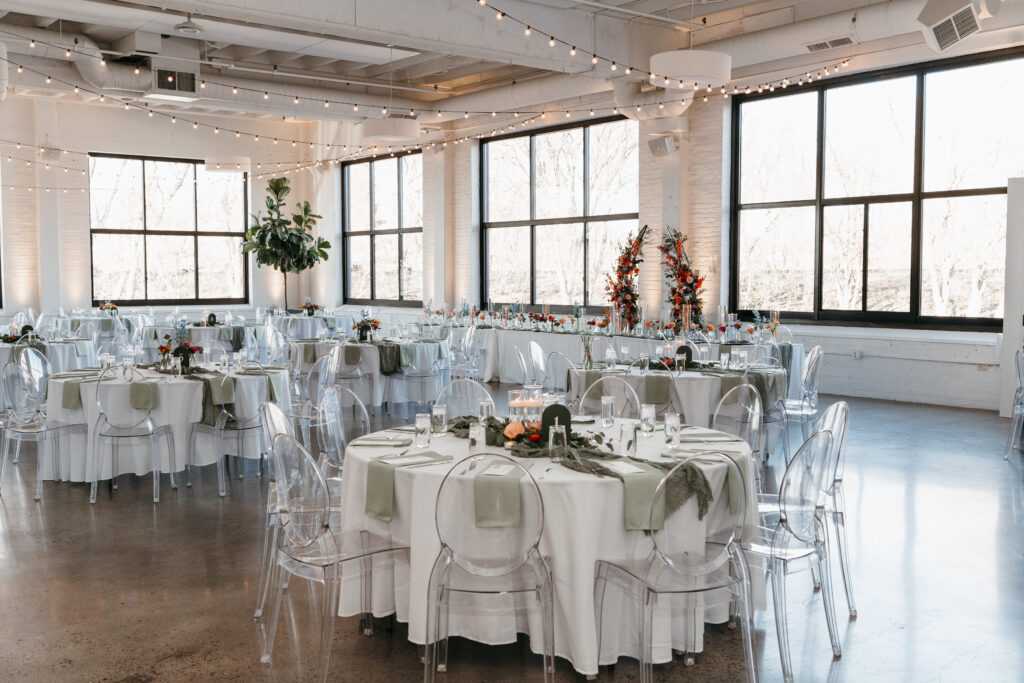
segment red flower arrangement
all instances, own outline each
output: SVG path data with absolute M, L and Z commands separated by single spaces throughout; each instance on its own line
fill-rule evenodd
M 636 277 L 639 272 L 639 265 L 642 261 L 642 250 L 647 236 L 648 226 L 644 225 L 634 237 L 631 233 L 622 247 L 614 274 L 607 275 L 607 283 L 605 289 L 609 296 L 609 301 L 619 309 L 623 322 L 631 329 L 639 323 L 639 293 L 637 287 Z
M 693 268 L 684 247 L 687 237 L 680 235 L 678 231 L 666 225 L 666 234 L 662 243 L 658 248 L 664 256 L 665 267 L 665 277 L 669 284 L 669 292 L 667 301 L 671 306 L 671 317 L 679 328 L 683 328 L 683 318 L 686 304 L 690 305 L 691 324 L 699 324 L 702 317 L 702 299 L 700 298 L 704 277 L 698 274 Z

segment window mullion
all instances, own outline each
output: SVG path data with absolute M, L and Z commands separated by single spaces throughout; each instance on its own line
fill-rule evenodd
M 910 301 L 910 320 L 915 323 L 919 320 L 921 308 L 920 304 L 921 252 L 922 226 L 921 222 L 922 208 L 923 141 L 924 127 L 924 73 L 918 73 L 916 84 L 914 175 L 911 227 Z
M 823 275 L 823 242 L 824 238 L 823 195 L 825 157 L 824 153 L 825 141 L 825 90 L 820 88 L 817 92 L 817 143 L 816 147 L 815 232 L 814 255 L 814 286 L 813 301 L 814 319 L 821 320 Z

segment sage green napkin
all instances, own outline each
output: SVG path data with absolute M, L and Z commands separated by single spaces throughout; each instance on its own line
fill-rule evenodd
M 438 344 L 438 359 L 447 359 L 449 354 L 448 352 L 447 333 L 447 329 L 446 327 L 445 332 Z
M 740 501 L 745 499 L 746 489 L 742 468 L 743 462 L 739 459 L 745 457 L 741 454 L 730 452 L 726 450 L 717 450 L 711 447 L 701 449 L 706 451 L 713 450 L 717 453 L 721 453 L 727 456 L 727 485 L 729 493 L 731 514 L 735 514 L 739 511 Z M 679 460 L 686 460 L 706 464 L 716 464 L 722 461 L 718 459 L 699 458 L 691 451 L 675 448 L 667 452 L 667 457 Z
M 644 379 L 644 403 L 660 405 L 669 403 L 670 399 L 670 377 L 665 375 L 657 375 L 647 374 Z
M 651 528 L 651 509 L 657 487 L 664 476 L 663 471 L 632 459 L 620 458 L 601 462 L 603 466 L 621 476 L 624 489 L 624 520 L 626 530 L 646 530 Z M 654 531 L 664 528 L 665 510 L 665 503 L 663 494 L 656 502 L 654 518 Z
M 82 357 L 87 356 L 89 352 L 90 344 L 87 340 L 77 340 L 73 342 L 75 350 L 76 357 Z
M 153 382 L 135 381 L 130 383 L 130 403 L 133 409 L 143 411 L 152 410 L 156 408 L 157 404 L 157 384 Z
M 474 495 L 476 527 L 483 528 L 519 527 L 521 519 L 520 481 L 525 471 L 507 462 L 495 461 L 474 477 Z M 527 469 L 534 463 L 528 462 L 522 466 Z
M 203 412 L 202 423 L 209 425 L 215 425 L 221 411 L 221 406 L 226 406 L 228 410 L 232 410 L 234 401 L 234 378 L 214 371 L 204 371 L 190 375 L 186 377 L 202 381 L 204 387 L 203 392 Z
M 309 364 L 315 363 L 317 359 L 317 348 L 315 342 L 303 342 L 302 344 L 303 362 Z
M 262 372 L 254 368 L 242 370 L 239 374 L 245 376 L 265 376 L 268 381 L 268 400 L 275 403 L 279 401 L 279 397 L 285 395 L 282 384 L 283 378 L 280 372 L 271 372 L 273 371 Z
M 419 453 L 402 456 L 390 456 L 369 460 L 367 471 L 365 513 L 370 517 L 381 521 L 390 522 L 393 516 L 394 496 L 394 474 L 397 467 L 417 465 L 438 462 L 445 462 L 453 460 L 451 455 L 442 455 L 432 451 L 425 451 Z
M 153 327 L 145 327 L 145 333 L 147 338 L 152 341 L 156 341 L 158 337 L 158 332 L 157 328 Z
M 336 319 L 332 317 L 324 317 L 324 321 L 327 329 L 332 330 L 336 329 Z
M 793 351 L 792 344 L 788 342 L 782 342 L 777 344 L 780 356 L 779 360 L 781 364 L 786 371 L 788 377 L 791 372 L 792 365 Z
M 113 320 L 109 318 L 105 318 L 100 321 L 100 329 L 105 332 L 113 331 Z
M 361 357 L 361 347 L 354 345 L 344 345 L 344 361 L 345 365 L 355 365 L 359 364 Z
M 383 437 L 363 437 L 353 441 L 351 445 L 361 447 L 376 447 L 389 446 L 397 448 L 407 447 L 411 445 L 412 440 L 399 438 L 395 439 L 391 439 Z
M 690 432 L 683 432 L 677 437 L 680 443 L 695 443 L 700 444 L 706 442 L 744 442 L 738 437 L 717 432 L 706 433 L 702 434 L 694 434 Z
M 82 406 L 81 384 L 88 382 L 94 382 L 98 381 L 98 374 L 83 375 L 85 374 L 63 381 L 62 408 L 66 410 L 80 410 Z
M 411 344 L 406 344 L 399 344 L 401 357 L 401 366 L 406 367 L 413 365 L 415 358 L 415 347 Z
M 74 332 L 79 330 L 81 325 L 81 319 L 71 319 L 69 329 Z

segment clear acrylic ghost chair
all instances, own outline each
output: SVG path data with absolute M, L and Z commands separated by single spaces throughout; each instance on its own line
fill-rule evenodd
M 424 682 L 434 681 L 436 671 L 447 672 L 450 601 L 453 595 L 492 596 L 497 598 L 536 597 L 541 610 L 544 676 L 545 682 L 553 679 L 554 663 L 553 587 L 551 573 L 538 548 L 544 525 L 544 505 L 537 483 L 521 464 L 503 455 L 490 454 L 463 460 L 450 469 L 442 482 L 436 498 L 435 519 L 441 548 L 432 570 L 428 586 L 426 647 Z M 508 476 L 519 478 L 519 524 L 508 526 L 497 525 L 509 520 L 492 520 L 482 527 L 477 524 L 475 475 L 485 472 L 493 466 L 508 466 L 513 468 Z
M 286 364 L 288 361 L 290 348 L 288 340 L 282 332 L 272 325 L 268 324 L 263 327 L 263 342 L 265 351 L 260 358 L 261 362 L 267 362 L 273 364 Z
M 321 456 L 319 462 L 330 484 L 332 496 L 340 494 L 340 478 L 343 473 L 345 450 L 349 442 L 371 432 L 370 418 L 365 406 L 356 394 L 342 386 L 334 385 L 327 388 L 323 393 L 319 408 L 320 414 L 318 433 Z M 350 428 L 346 427 L 343 412 L 343 402 L 351 402 L 355 409 L 356 419 Z M 336 476 L 334 480 L 330 479 L 332 473 Z
M 362 367 L 362 354 L 369 352 L 367 348 L 358 345 L 336 344 L 332 351 L 335 355 L 336 372 L 334 383 L 347 389 L 358 397 L 361 403 L 365 404 L 371 397 L 371 380 Z M 350 347 L 358 350 L 359 359 L 355 359 L 354 352 L 349 351 Z
M 408 554 L 408 547 L 394 544 L 391 539 L 362 530 L 340 531 L 331 528 L 331 499 L 326 481 L 314 458 L 292 437 L 280 435 L 275 438 L 273 450 L 276 476 L 275 484 L 280 508 L 285 511 L 271 571 L 271 615 L 267 626 L 261 662 L 270 663 L 285 588 L 292 576 L 324 585 L 324 599 L 319 601 L 321 628 L 317 681 L 327 681 L 334 624 L 338 608 L 338 594 L 342 565 L 355 566 L 361 573 L 361 609 L 364 614 L 371 611 L 372 571 L 378 560 L 393 559 L 396 554 Z
M 471 371 L 468 377 L 483 381 L 483 374 L 488 362 L 488 341 L 493 339 L 493 333 L 489 330 L 480 330 L 474 328 L 473 338 L 469 346 L 469 356 L 471 367 Z
M 521 349 L 517 346 L 515 346 L 516 359 L 522 380 L 519 384 L 522 386 L 533 384 L 533 380 L 530 368 L 530 364 L 528 364 Z
M 704 355 L 709 352 L 710 346 L 705 344 L 701 344 L 692 339 L 686 339 L 684 343 L 686 347 L 690 350 L 690 354 L 691 362 L 696 363 L 707 362 L 708 358 Z
M 443 405 L 447 407 L 446 413 L 449 419 L 462 416 L 478 416 L 480 403 L 485 402 L 490 405 L 491 414 L 494 414 L 494 403 L 490 393 L 484 385 L 477 381 L 469 378 L 461 378 L 452 380 L 441 389 L 434 401 L 435 405 Z
M 757 390 L 749 384 L 741 384 L 728 391 L 719 402 L 714 413 L 711 424 L 712 429 L 734 435 L 742 439 L 751 447 L 753 455 L 757 456 L 763 447 L 764 434 L 763 415 L 760 396 Z M 752 462 L 759 492 L 764 490 L 763 460 L 759 457 L 753 457 Z
M 840 658 L 841 651 L 832 593 L 828 535 L 825 527 L 823 495 L 827 482 L 832 436 L 827 430 L 814 434 L 803 444 L 787 467 L 780 486 L 779 503 L 779 521 L 772 527 L 759 527 L 755 535 L 743 543 L 748 557 L 757 556 L 765 560 L 771 579 L 776 627 L 784 679 L 788 683 L 794 681 L 790 654 L 786 608 L 786 575 L 807 569 L 816 569 L 821 581 L 821 592 L 834 658 Z
M 321 427 L 320 403 L 326 389 L 335 382 L 335 358 L 333 354 L 327 354 L 316 361 L 309 372 L 305 375 L 301 393 L 302 399 L 293 402 L 290 410 L 287 414 L 296 427 L 296 432 L 302 436 L 302 442 L 312 448 L 312 429 Z
M 22 442 L 32 442 L 36 444 L 37 462 L 36 482 L 34 496 L 35 501 L 41 498 L 43 478 L 45 472 L 44 459 L 48 454 L 55 481 L 61 481 L 60 454 L 61 437 L 66 434 L 79 434 L 84 440 L 88 427 L 84 424 L 66 424 L 47 419 L 43 407 L 43 394 L 35 377 L 24 368 L 16 364 L 7 363 L 0 374 L 7 412 L 3 420 L 3 439 L 0 451 L 0 484 L 9 459 L 17 462 Z M 13 455 L 9 452 L 13 443 L 15 449 Z
M 270 569 L 274 561 L 280 525 L 280 512 L 275 485 L 271 485 L 268 491 L 268 498 L 263 555 L 262 556 L 257 604 L 254 614 L 254 619 L 259 619 L 263 612 L 270 584 Z M 274 440 L 280 433 L 294 438 L 292 424 L 277 404 L 265 401 L 260 410 L 263 433 L 263 441 L 271 456 Z
M 260 354 L 259 345 L 255 333 L 254 328 L 246 325 L 244 329 L 243 344 L 241 352 L 246 360 L 255 361 L 260 361 Z
M 735 502 L 728 499 L 728 486 L 722 487 L 726 495 L 713 503 L 722 511 L 715 514 L 715 524 L 705 524 L 706 533 L 703 545 L 695 549 L 692 539 L 695 521 L 692 508 L 682 507 L 674 511 L 665 511 L 665 502 L 669 487 L 687 487 L 689 459 L 669 469 L 658 485 L 651 505 L 648 526 L 655 547 L 646 556 L 624 561 L 597 561 L 594 591 L 596 619 L 598 631 L 598 662 L 601 656 L 604 597 L 608 584 L 613 584 L 636 602 L 640 669 L 640 680 L 645 683 L 653 681 L 654 645 L 654 611 L 660 597 L 665 596 L 671 604 L 689 614 L 717 605 L 734 606 L 741 631 L 748 681 L 757 681 L 753 646 L 749 572 L 739 541 L 744 527 L 747 499 Z M 732 462 L 726 454 L 709 451 L 693 456 L 705 465 L 728 467 Z M 663 515 L 663 524 L 657 523 Z
M 1016 350 L 1015 359 L 1018 383 L 1013 402 L 1011 426 L 1003 459 L 1008 460 L 1013 450 L 1021 447 L 1022 429 L 1024 429 L 1024 347 Z
M 213 423 L 195 422 L 190 427 L 188 452 L 186 468 L 186 487 L 192 487 L 192 470 L 196 465 L 197 442 L 203 433 L 212 439 L 214 445 L 218 478 L 218 491 L 220 496 L 226 496 L 227 478 L 226 459 L 228 455 L 228 440 L 234 438 L 234 453 L 237 459 L 237 477 L 241 479 L 246 448 L 255 446 L 257 459 L 262 463 L 263 441 L 263 428 L 261 418 L 262 400 L 247 401 L 240 385 L 240 378 L 234 378 L 234 402 L 220 405 L 220 410 Z M 247 361 L 242 372 L 251 372 L 261 376 L 267 372 L 257 361 Z M 270 399 L 270 381 L 267 377 L 266 400 Z
M 790 424 L 795 423 L 800 424 L 804 439 L 809 438 L 811 426 L 818 416 L 818 382 L 820 375 L 820 369 L 823 358 L 823 353 L 820 346 L 815 346 L 808 354 L 803 373 L 801 395 L 800 399 L 789 399 L 785 401 L 785 414 L 787 431 Z
M 775 338 L 778 343 L 793 343 L 793 334 L 790 328 L 784 325 L 777 325 Z
M 10 326 L 15 327 L 19 330 L 27 324 L 30 324 L 30 319 L 24 311 L 19 311 L 12 316 Z
M 412 364 L 403 368 L 402 373 L 408 394 L 409 403 L 428 403 L 434 398 L 441 387 L 441 373 L 438 359 L 425 363 L 417 355 Z
M 618 353 L 614 343 L 613 338 L 605 336 L 595 336 L 592 343 L 592 355 L 595 362 L 608 362 L 617 364 L 619 362 Z
M 48 345 L 44 347 L 46 351 L 41 350 L 36 346 L 24 346 L 19 349 L 20 341 L 15 346 L 12 352 L 12 358 L 16 358 L 19 365 L 27 371 L 36 380 L 40 394 L 45 397 L 47 392 L 47 383 L 49 378 L 53 373 L 52 367 L 46 356 Z
M 847 403 L 841 401 L 833 404 L 823 412 L 814 425 L 815 432 L 827 431 L 834 435 L 832 441 L 824 493 L 825 507 L 824 511 L 826 524 L 834 534 L 849 612 L 851 620 L 857 617 L 857 612 L 853 594 L 845 520 L 845 500 L 843 492 L 843 475 L 845 455 L 845 444 L 850 418 L 850 411 Z M 760 501 L 759 510 L 762 520 L 768 523 L 776 522 L 780 513 L 778 495 L 762 494 L 758 496 Z M 815 589 L 820 588 L 820 581 L 815 573 L 814 577 Z
M 543 385 L 546 391 L 563 396 L 567 393 L 570 373 L 578 368 L 566 355 L 556 351 L 547 354 L 545 365 L 545 375 L 537 381 L 543 381 Z
M 542 347 L 535 341 L 530 340 L 528 348 L 530 356 L 529 365 L 532 369 L 531 378 L 531 383 L 536 384 L 542 384 L 547 376 L 547 369 L 545 353 Z
M 230 359 L 231 355 L 231 345 L 220 339 L 208 339 L 200 344 L 203 353 L 199 353 L 198 361 L 205 364 L 218 364 L 222 356 L 227 355 Z
M 468 327 L 459 344 L 452 347 L 452 353 L 451 376 L 456 379 L 461 378 L 475 378 L 472 357 L 473 340 L 476 332 L 476 326 Z
M 95 385 L 95 398 L 98 415 L 93 432 L 93 449 L 91 467 L 86 467 L 91 476 L 90 503 L 95 503 L 102 460 L 102 451 L 105 446 L 109 447 L 111 454 L 111 488 L 117 489 L 117 478 L 119 471 L 119 451 L 122 446 L 142 443 L 148 446 L 152 465 L 153 487 L 153 502 L 159 502 L 161 465 L 160 451 L 157 445 L 161 439 L 165 441 L 168 458 L 172 488 L 176 488 L 174 470 L 176 462 L 174 436 L 170 425 L 155 425 L 151 414 L 155 406 L 150 402 L 145 409 L 137 409 L 127 400 L 130 394 L 130 384 L 141 383 L 154 388 L 157 384 L 149 380 L 136 369 L 129 370 L 127 376 L 128 382 L 104 385 L 104 380 L 115 378 L 122 373 L 122 368 L 112 367 L 103 371 Z
M 124 361 L 135 357 L 134 349 L 129 346 L 124 345 L 114 341 L 107 341 L 97 344 L 97 357 L 101 356 L 105 354 L 112 356 L 114 360 L 113 362 L 117 364 L 123 363 Z
M 624 378 L 617 376 L 608 376 L 600 378 L 584 391 L 576 404 L 576 414 L 580 415 L 595 414 L 601 414 L 601 397 L 611 395 L 614 399 L 613 417 L 638 419 L 640 415 L 640 401 L 636 391 Z

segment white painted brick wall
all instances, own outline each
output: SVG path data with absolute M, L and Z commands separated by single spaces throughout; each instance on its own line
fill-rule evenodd
M 696 269 L 705 276 L 704 291 L 705 312 L 714 312 L 719 304 L 728 304 L 722 284 L 722 251 L 724 223 L 723 212 L 727 210 L 729 198 L 723 194 L 723 140 L 727 131 L 724 118 L 727 112 L 728 101 L 719 97 L 710 99 L 708 103 L 696 102 L 689 108 L 689 142 L 687 155 L 689 160 L 689 202 L 690 210 L 687 233 L 687 249 Z

